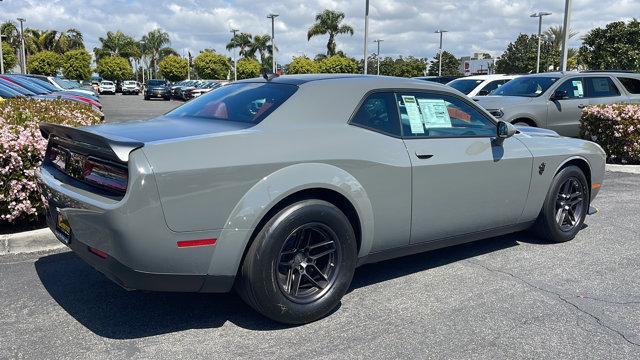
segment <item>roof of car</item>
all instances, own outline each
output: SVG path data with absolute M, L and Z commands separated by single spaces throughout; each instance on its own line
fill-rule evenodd
M 499 74 L 492 74 L 488 75 L 474 75 L 463 77 L 454 80 L 452 81 L 463 80 L 483 80 L 504 79 L 511 79 L 519 76 L 520 75 Z

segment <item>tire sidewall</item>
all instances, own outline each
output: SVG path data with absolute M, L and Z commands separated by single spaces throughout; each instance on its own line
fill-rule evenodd
M 357 246 L 354 232 L 346 216 L 336 207 L 328 202 L 317 200 L 306 200 L 291 205 L 281 211 L 270 221 L 264 227 L 256 239 L 257 243 L 256 256 L 253 260 L 249 275 L 252 281 L 251 286 L 261 312 L 267 316 L 276 320 L 294 324 L 310 322 L 322 317 L 335 308 L 350 286 L 357 260 Z M 284 295 L 277 281 L 276 273 L 282 247 L 288 236 L 301 226 L 311 222 L 319 222 L 331 228 L 337 236 L 337 245 L 341 254 L 341 261 L 335 281 L 322 297 L 308 303 L 295 303 Z

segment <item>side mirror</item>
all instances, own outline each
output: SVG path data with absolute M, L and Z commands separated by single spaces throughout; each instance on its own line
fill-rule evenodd
M 552 94 L 551 100 L 561 100 L 568 99 L 568 92 L 563 90 L 556 90 L 553 95 Z
M 496 138 L 494 142 L 499 145 L 502 145 L 503 141 L 508 138 L 516 134 L 517 130 L 514 125 L 508 122 L 504 121 L 499 121 L 497 125 Z

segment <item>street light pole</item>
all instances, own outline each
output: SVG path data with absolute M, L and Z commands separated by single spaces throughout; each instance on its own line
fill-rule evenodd
M 234 71 L 234 81 L 237 81 L 237 64 L 236 53 L 236 49 L 237 48 L 233 47 L 233 53 Z M 232 29 L 231 32 L 232 34 L 233 32 L 233 36 L 232 40 L 235 40 L 236 36 L 236 33 L 240 30 L 236 29 Z
M 363 73 L 366 75 L 368 72 L 368 57 L 367 53 L 368 39 L 368 27 L 369 5 L 369 0 L 365 0 L 365 21 L 364 42 L 364 69 Z
M 20 28 L 21 48 L 21 69 L 23 74 L 27 74 L 26 67 L 26 57 L 25 50 L 24 35 L 23 24 L 26 20 L 23 18 L 17 18 L 17 19 L 20 23 Z
M 442 51 L 443 41 L 443 33 L 448 32 L 447 30 L 443 30 L 439 29 L 440 30 L 436 30 L 435 33 L 439 33 L 440 37 L 439 46 L 439 63 L 438 76 L 441 76 L 442 72 L 442 55 L 443 49 Z
M 539 18 L 538 35 L 538 41 L 537 56 L 536 69 L 536 73 L 539 73 L 540 67 L 540 62 L 541 44 L 541 40 L 542 20 L 543 16 L 551 15 L 551 13 L 549 12 L 539 12 L 537 13 L 532 14 L 529 16 L 533 18 L 537 17 Z
M 563 27 L 563 38 L 562 49 L 561 70 L 566 72 L 567 68 L 568 47 L 569 35 L 570 31 L 569 30 L 570 25 L 571 7 L 571 0 L 566 0 L 565 5 L 565 9 Z
M 142 41 L 140 43 L 141 50 L 140 67 L 142 75 L 142 83 L 144 87 L 145 81 L 144 60 L 144 47 L 145 43 L 146 42 Z
M 384 41 L 385 40 L 379 39 L 373 41 L 377 43 L 377 75 L 380 75 L 380 43 Z
M 272 45 L 272 72 L 275 74 L 277 70 L 276 66 L 275 51 L 276 53 L 275 38 L 275 29 L 274 25 L 275 21 L 275 18 L 279 16 L 278 14 L 270 14 L 266 17 L 271 19 L 272 31 L 271 41 Z
M 4 62 L 2 46 L 2 39 L 3 35 L 1 33 L 0 35 L 0 74 L 4 74 Z

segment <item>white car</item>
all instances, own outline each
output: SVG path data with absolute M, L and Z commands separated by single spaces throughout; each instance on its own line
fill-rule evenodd
M 124 81 L 122 85 L 122 91 L 123 95 L 130 94 L 138 95 L 141 92 L 140 87 L 138 82 L 133 80 L 127 80 L 129 81 Z
M 484 96 L 489 94 L 507 82 L 519 76 L 515 75 L 493 74 L 495 75 L 478 75 L 459 78 L 446 84 L 456 89 L 470 97 L 477 96 Z
M 114 83 L 110 81 L 101 81 L 99 85 L 99 90 L 100 94 L 106 94 L 104 93 L 115 94 L 116 92 L 116 87 Z

